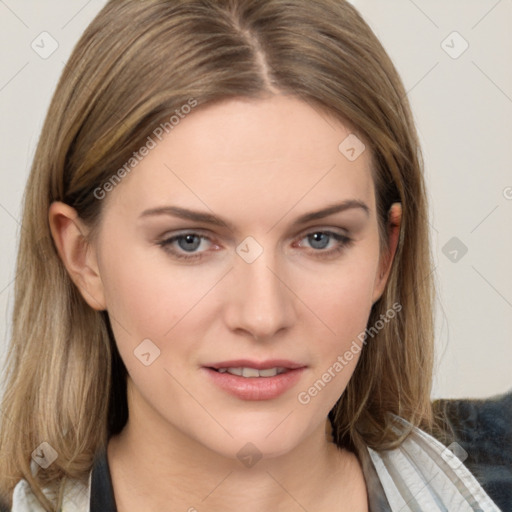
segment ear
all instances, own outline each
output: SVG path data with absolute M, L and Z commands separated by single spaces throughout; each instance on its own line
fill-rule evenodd
M 393 203 L 388 213 L 388 222 L 387 226 L 388 242 L 388 251 L 382 255 L 379 261 L 379 270 L 375 280 L 372 304 L 374 304 L 379 300 L 383 293 L 390 273 L 395 253 L 398 245 L 402 213 L 401 203 Z
M 52 236 L 61 259 L 70 277 L 79 290 L 85 301 L 94 309 L 100 311 L 106 309 L 103 287 L 98 267 L 96 252 L 87 239 L 88 229 L 80 219 L 75 209 L 61 202 L 53 202 L 49 210 L 49 222 Z

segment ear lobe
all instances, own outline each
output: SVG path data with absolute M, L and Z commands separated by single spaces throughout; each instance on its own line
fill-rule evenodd
M 79 290 L 84 299 L 91 308 L 100 311 L 106 309 L 103 287 L 94 248 L 90 244 L 87 239 L 88 230 L 79 217 L 75 209 L 61 202 L 53 202 L 49 210 L 49 222 L 52 236 L 61 259 L 70 277 Z
M 376 277 L 374 285 L 374 294 L 372 300 L 372 305 L 379 300 L 383 293 L 390 273 L 395 253 L 398 245 L 402 213 L 401 203 L 393 203 L 388 213 L 388 222 L 387 226 L 388 234 L 388 249 L 387 253 L 381 256 L 379 264 L 379 271 Z

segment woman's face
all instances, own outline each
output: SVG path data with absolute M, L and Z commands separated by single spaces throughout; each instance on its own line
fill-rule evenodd
M 380 276 L 379 243 L 374 189 L 370 169 L 370 155 L 341 123 L 328 118 L 300 100 L 283 95 L 264 100 L 233 100 L 193 111 L 107 195 L 99 233 L 94 249 L 103 294 L 95 298 L 108 310 L 119 351 L 128 370 L 130 419 L 149 431 L 195 443 L 232 458 L 247 444 L 264 455 L 275 456 L 287 452 L 324 427 L 326 416 L 344 390 L 360 357 L 361 334 L 366 328 L 371 306 L 381 295 L 385 282 Z M 321 211 L 333 206 L 331 213 L 322 216 Z

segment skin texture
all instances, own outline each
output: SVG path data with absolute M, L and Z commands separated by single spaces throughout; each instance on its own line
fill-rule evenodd
M 301 510 L 367 510 L 365 482 L 356 456 L 336 447 L 325 434 L 326 416 L 348 384 L 360 352 L 306 405 L 296 398 L 325 373 L 365 329 L 372 304 L 382 295 L 398 240 L 401 209 L 397 203 L 390 212 L 390 253 L 380 255 L 374 190 L 368 149 L 351 163 L 337 148 L 351 131 L 295 97 L 279 95 L 263 100 L 232 100 L 193 111 L 106 197 L 98 237 L 88 245 L 83 242 L 88 230 L 71 207 L 57 202 L 50 208 L 50 225 L 59 253 L 71 277 L 91 307 L 108 310 L 119 350 L 129 373 L 128 384 L 129 421 L 123 432 L 109 443 L 108 454 L 119 512 L 138 510 Z M 275 358 L 295 361 L 306 367 L 294 388 L 271 400 L 243 400 L 223 392 L 205 374 L 203 365 L 240 358 L 262 361 Z M 212 214 L 232 224 L 233 229 L 164 215 L 140 216 L 145 210 L 173 205 Z M 370 213 L 356 207 L 296 226 L 292 224 L 299 216 L 348 199 L 364 201 Z M 147 367 L 133 353 L 145 338 L 160 349 L 160 355 Z M 264 251 L 250 264 L 235 251 L 249 235 Z M 196 249 L 176 241 L 164 247 L 158 242 L 191 231 L 205 237 Z M 262 460 L 247 468 L 236 453 L 250 441 Z M 342 244 L 331 236 L 316 242 L 309 234 L 327 231 L 347 236 L 354 242 L 333 253 Z M 171 254 L 199 254 L 200 258 L 184 261 Z

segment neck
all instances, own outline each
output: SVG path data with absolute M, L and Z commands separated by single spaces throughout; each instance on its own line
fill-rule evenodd
M 367 499 L 360 465 L 355 455 L 336 446 L 326 435 L 325 425 L 321 424 L 310 436 L 292 450 L 281 456 L 253 461 L 247 458 L 244 464 L 236 458 L 227 458 L 211 450 L 167 423 L 152 425 L 150 429 L 135 419 L 130 419 L 120 434 L 110 439 L 107 452 L 118 512 L 129 512 L 137 510 L 168 510 L 171 503 L 173 510 L 222 512 L 243 510 L 247 512 L 266 510 L 290 511 L 303 509 L 320 511 L 331 510 L 334 502 L 336 510 L 361 510 L 351 505 Z M 130 418 L 145 418 L 138 410 L 138 414 L 130 414 Z

